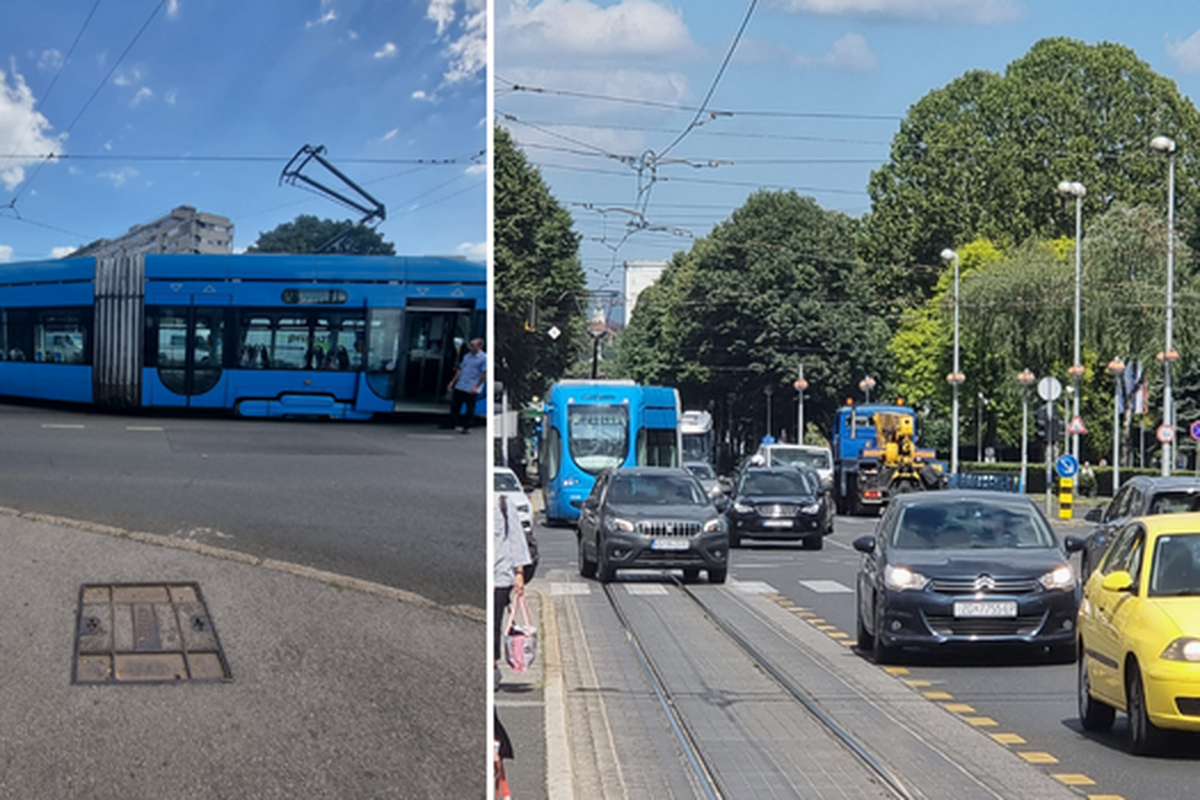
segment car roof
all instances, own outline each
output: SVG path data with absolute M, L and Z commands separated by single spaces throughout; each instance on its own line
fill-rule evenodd
M 493 466 L 493 472 L 507 474 L 516 477 L 515 472 L 510 468 L 502 466 Z
M 623 467 L 615 468 L 609 471 L 615 476 L 636 475 L 648 476 L 659 475 L 682 475 L 692 478 L 692 474 L 684 469 L 675 467 L 653 467 L 640 466 L 636 467 Z
M 1153 491 L 1158 491 L 1170 489 L 1200 489 L 1200 479 L 1193 477 L 1171 476 L 1136 476 L 1129 481 L 1144 485 Z
M 998 505 L 1027 506 L 1036 508 L 1036 504 L 1028 496 L 996 491 L 963 489 L 953 489 L 900 494 L 891 499 L 891 504 L 906 508 L 918 506 L 922 507 L 945 506 L 968 501 Z
M 1184 512 L 1186 513 L 1155 515 L 1147 516 L 1138 518 L 1146 527 L 1148 533 L 1153 537 L 1164 535 L 1170 535 L 1192 533 L 1200 533 L 1200 512 Z
M 752 473 L 784 473 L 807 472 L 816 473 L 816 469 L 808 465 L 792 464 L 778 464 L 770 466 L 758 465 L 747 465 L 743 472 L 747 474 Z

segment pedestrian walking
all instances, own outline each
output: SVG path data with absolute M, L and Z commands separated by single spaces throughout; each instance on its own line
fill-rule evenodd
M 503 625 L 506 611 L 510 603 L 520 600 L 524 593 L 524 567 L 532 562 L 522 525 L 515 509 L 503 494 L 494 493 L 493 536 L 494 565 L 493 572 L 493 662 L 498 684 L 500 672 L 499 664 L 502 654 Z
M 483 339 L 476 338 L 469 341 L 467 353 L 463 355 L 451 380 L 447 386 L 447 391 L 451 393 L 451 403 L 450 410 L 452 427 L 463 433 L 468 433 L 475 416 L 475 405 L 486 379 L 487 369 L 487 356 L 483 349 Z M 465 403 L 466 411 L 462 415 L 460 424 L 460 413 Z

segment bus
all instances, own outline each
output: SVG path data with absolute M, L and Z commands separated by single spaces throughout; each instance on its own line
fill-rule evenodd
M 591 490 L 597 475 L 607 469 L 625 466 L 657 466 L 680 467 L 682 444 L 679 431 L 680 401 L 678 392 L 672 388 L 639 385 L 630 380 L 563 380 L 551 386 L 545 403 L 542 438 L 539 454 L 539 473 L 544 495 L 547 524 L 571 524 L 579 518 L 581 505 Z
M 467 342 L 486 331 L 486 266 L 458 258 L 243 254 L 232 255 L 150 254 L 102 258 L 71 258 L 0 265 L 0 395 L 90 405 L 110 409 L 226 409 L 245 417 L 318 417 L 363 420 L 384 412 L 449 412 L 446 389 Z M 487 414 L 482 395 L 476 413 Z
M 713 433 L 713 422 L 712 415 L 706 411 L 691 410 L 683 412 L 680 423 L 683 459 L 684 463 L 706 463 L 711 465 L 714 460 Z

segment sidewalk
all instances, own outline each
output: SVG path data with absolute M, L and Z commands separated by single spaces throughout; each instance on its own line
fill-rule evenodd
M 480 668 L 486 638 L 483 609 L 442 607 L 403 591 L 187 542 L 0 509 L 0 672 L 5 700 L 0 707 L 0 798 L 318 798 L 483 797 L 486 792 L 486 692 Z M 232 682 L 120 685 L 71 684 L 80 590 L 83 584 L 198 584 L 232 674 Z M 144 633 L 135 616 L 135 634 Z

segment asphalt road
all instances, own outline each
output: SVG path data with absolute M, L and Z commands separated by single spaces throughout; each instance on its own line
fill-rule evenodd
M 935 693 L 930 702 L 965 704 L 973 715 L 995 721 L 984 730 L 1010 732 L 1022 738 L 1019 750 L 1038 754 L 1037 767 L 1050 775 L 1064 775 L 1085 796 L 1135 799 L 1192 796 L 1200 760 L 1200 737 L 1182 736 L 1164 755 L 1148 758 L 1128 754 L 1125 716 L 1120 714 L 1112 732 L 1100 735 L 1082 732 L 1076 715 L 1076 666 L 1049 663 L 1037 654 L 1017 654 L 1000 660 L 991 652 L 983 658 L 909 655 L 902 665 L 909 673 L 903 677 Z M 853 589 L 860 556 L 849 545 L 855 537 L 872 532 L 875 520 L 838 517 L 835 533 L 818 553 L 787 543 L 751 543 L 733 552 L 730 580 L 765 583 L 799 606 L 812 611 L 839 632 L 853 636 L 855 628 L 855 603 Z M 576 569 L 574 535 L 569 529 L 538 529 L 544 568 Z M 1091 527 L 1085 523 L 1058 526 L 1059 534 L 1084 535 Z M 691 645 L 696 653 L 706 653 L 712 645 L 694 640 Z M 858 656 L 869 663 L 869 655 Z
M 359 423 L 324 421 L 250 421 L 221 416 L 112 414 L 2 402 L 0 414 L 0 505 L 187 539 L 347 575 L 414 592 L 441 604 L 486 605 L 486 435 L 481 428 L 466 436 L 439 428 L 436 419 L 418 418 Z

